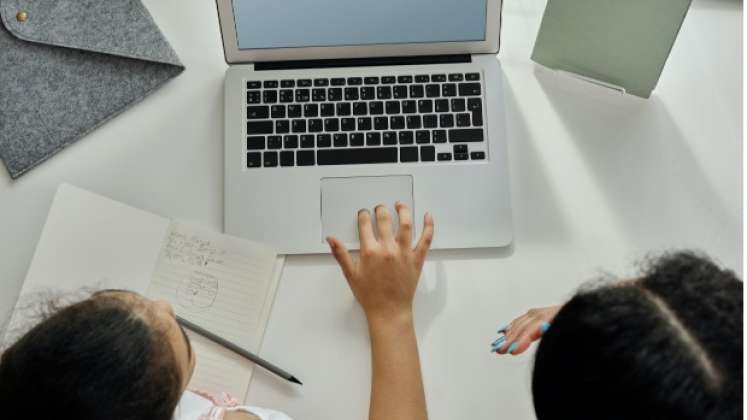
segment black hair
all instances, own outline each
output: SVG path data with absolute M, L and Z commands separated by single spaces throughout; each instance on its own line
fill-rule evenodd
M 167 343 L 166 332 L 146 322 L 147 309 L 135 308 L 139 304 L 105 295 L 98 295 L 61 309 L 34 327 L 3 352 L 0 362 L 0 411 L 3 419 L 51 418 L 66 418 L 80 420 L 171 420 L 180 396 L 182 380 L 173 350 Z
M 532 387 L 535 410 L 539 420 L 556 419 L 570 420 L 603 419 L 725 419 L 742 419 L 743 285 L 734 273 L 720 268 L 707 258 L 691 252 L 667 254 L 653 261 L 639 278 L 579 292 L 560 311 L 539 345 L 534 366 Z

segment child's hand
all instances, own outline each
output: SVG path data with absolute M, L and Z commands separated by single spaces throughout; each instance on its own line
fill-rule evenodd
M 539 339 L 550 327 L 551 323 L 561 308 L 561 305 L 542 308 L 531 309 L 525 314 L 515 319 L 507 326 L 498 331 L 499 334 L 504 334 L 493 343 L 491 351 L 500 354 L 506 354 L 517 355 L 522 353 L 528 349 L 531 343 Z
M 429 212 L 425 216 L 425 224 L 422 235 L 416 247 L 412 249 L 412 217 L 409 207 L 397 202 L 396 207 L 399 219 L 399 232 L 392 232 L 392 217 L 386 207 L 378 206 L 375 210 L 377 222 L 378 240 L 374 234 L 370 213 L 366 210 L 359 211 L 358 218 L 360 245 L 360 256 L 357 261 L 353 259 L 343 244 L 333 237 L 326 238 L 333 254 L 340 266 L 356 298 L 363 308 L 370 323 L 412 316 L 412 303 L 423 265 L 432 241 L 434 228 L 433 220 Z

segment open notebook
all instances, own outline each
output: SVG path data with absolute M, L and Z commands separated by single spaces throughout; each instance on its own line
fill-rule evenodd
M 81 290 L 118 289 L 129 290 L 171 302 L 177 314 L 255 353 L 259 351 L 284 261 L 274 250 L 263 245 L 217 233 L 157 216 L 63 183 L 58 189 L 8 329 L 9 336 L 21 330 L 27 315 L 23 309 L 41 295 L 75 293 Z M 252 373 L 253 364 L 195 334 L 189 334 L 198 362 L 190 387 L 216 394 L 227 392 L 241 400 L 245 399 Z

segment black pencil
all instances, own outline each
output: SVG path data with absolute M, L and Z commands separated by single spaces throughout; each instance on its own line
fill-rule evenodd
M 247 359 L 269 371 L 291 382 L 302 385 L 302 382 L 289 373 L 269 362 L 231 342 L 210 332 L 199 326 L 187 320 L 177 316 L 177 320 L 179 324 L 195 333 L 208 339 Z

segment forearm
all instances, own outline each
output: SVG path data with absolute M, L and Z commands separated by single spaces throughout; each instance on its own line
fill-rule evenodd
M 408 314 L 393 320 L 389 319 L 385 321 L 369 320 L 369 326 L 372 348 L 372 387 L 369 420 L 427 420 L 427 412 L 416 338 L 412 316 Z

